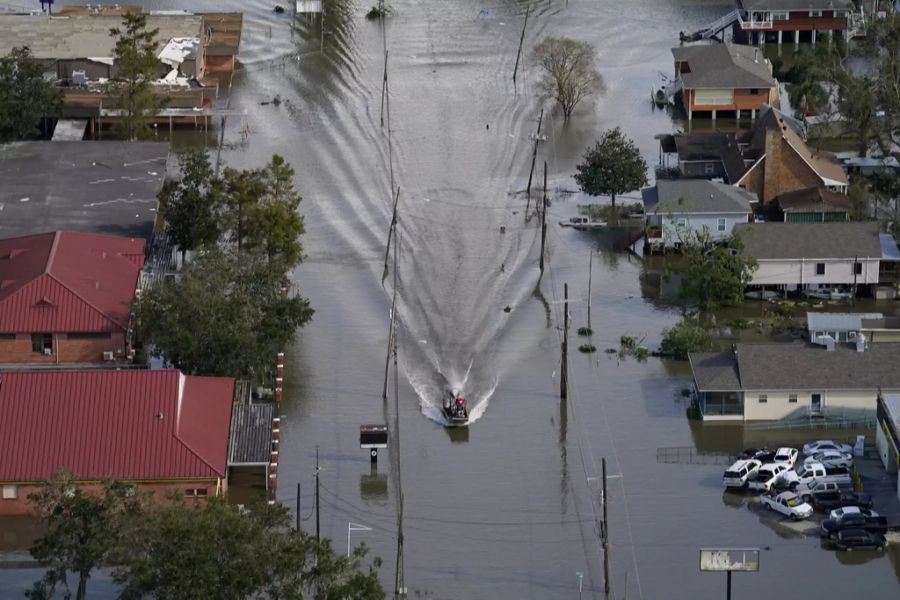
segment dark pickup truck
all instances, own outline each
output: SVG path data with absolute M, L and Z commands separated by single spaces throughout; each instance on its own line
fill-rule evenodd
M 841 531 L 853 529 L 856 530 L 861 529 L 873 533 L 884 533 L 888 528 L 886 517 L 873 517 L 858 513 L 852 514 L 847 514 L 838 519 L 827 519 L 823 522 L 822 527 L 823 535 L 832 537 Z
M 816 494 L 812 494 L 812 503 L 815 509 L 822 511 L 826 513 L 834 509 L 850 506 L 857 506 L 861 508 L 871 508 L 873 504 L 871 496 L 850 491 L 842 490 L 836 490 L 834 491 L 826 491 Z

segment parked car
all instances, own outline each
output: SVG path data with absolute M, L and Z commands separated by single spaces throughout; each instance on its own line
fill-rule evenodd
M 763 464 L 759 469 L 755 479 L 748 483 L 748 488 L 761 491 L 767 492 L 771 490 L 782 483 L 784 474 L 790 469 L 785 464 L 777 463 Z
M 746 460 L 742 459 L 737 461 L 726 470 L 723 477 L 723 483 L 726 488 L 743 488 L 747 486 L 748 482 L 756 477 L 761 466 L 761 461 L 754 459 L 750 459 Z
M 830 543 L 835 549 L 851 551 L 855 549 L 861 549 L 868 548 L 878 550 L 882 550 L 886 544 L 886 540 L 883 534 L 868 531 L 861 529 L 846 529 L 837 533 L 834 537 L 830 538 Z
M 599 219 L 596 219 L 590 216 L 577 216 L 572 218 L 568 221 L 561 221 L 560 224 L 563 227 L 572 227 L 576 229 L 595 229 L 602 228 L 607 226 L 607 222 Z
M 774 457 L 774 462 L 786 465 L 789 470 L 794 467 L 800 452 L 794 448 L 782 447 L 777 450 Z
M 830 519 L 840 519 L 846 515 L 857 514 L 861 514 L 870 517 L 879 517 L 879 514 L 869 508 L 865 508 L 857 506 L 847 506 L 839 508 L 830 511 L 829 516 Z
M 767 509 L 776 511 L 795 520 L 800 520 L 810 517 L 813 513 L 812 507 L 792 492 L 783 492 L 776 495 L 771 493 L 761 496 L 761 501 Z
M 762 463 L 766 463 L 773 462 L 776 453 L 768 448 L 748 448 L 739 453 L 739 458 L 744 459 L 754 459 L 758 460 Z
M 810 494 L 815 508 L 824 512 L 837 510 L 844 508 L 855 507 L 868 509 L 872 507 L 873 502 L 871 496 L 844 489 L 833 483 L 822 484 L 827 487 Z
M 851 529 L 862 529 L 871 532 L 884 533 L 887 529 L 887 521 L 885 517 L 875 516 L 868 516 L 861 513 L 850 513 L 837 518 L 830 518 L 825 520 L 822 524 L 822 531 L 825 536 L 833 536 L 841 531 Z
M 785 473 L 784 480 L 787 485 L 800 496 L 808 496 L 815 489 L 822 489 L 813 484 L 823 483 L 834 483 L 840 486 L 850 487 L 852 481 L 849 469 L 837 467 L 831 468 L 818 463 L 812 463 L 803 466 L 799 471 L 789 471 Z
M 827 467 L 838 467 L 851 468 L 853 464 L 853 458 L 851 454 L 841 452 L 832 450 L 826 450 L 805 458 L 804 465 L 815 463 L 821 463 Z
M 845 444 L 841 444 L 834 442 L 831 440 L 820 440 L 803 445 L 803 454 L 807 456 L 826 450 L 836 450 L 838 451 L 852 454 L 852 446 Z

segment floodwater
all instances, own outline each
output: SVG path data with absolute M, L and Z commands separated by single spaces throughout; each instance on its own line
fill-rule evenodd
M 687 365 L 653 358 L 643 362 L 604 352 L 627 334 L 653 348 L 681 313 L 642 282 L 646 270 L 639 256 L 614 251 L 615 239 L 559 228 L 587 199 L 576 193 L 571 174 L 584 149 L 607 127 L 620 126 L 634 139 L 652 168 L 659 150 L 653 135 L 682 127 L 650 104 L 650 89 L 672 70 L 670 50 L 682 30 L 692 30 L 732 9 L 727 3 L 698 0 L 482 0 L 395 0 L 385 27 L 389 64 L 390 143 L 380 118 L 384 56 L 381 24 L 364 20 L 367 1 L 329 0 L 324 53 L 319 53 L 319 25 L 303 21 L 292 34 L 289 16 L 272 13 L 272 2 L 193 2 L 192 10 L 244 10 L 243 69 L 235 76 L 231 106 L 249 110 L 250 136 L 243 141 L 239 123 L 228 123 L 223 159 L 234 167 L 257 166 L 277 151 L 294 165 L 306 223 L 305 260 L 295 273 L 300 289 L 317 311 L 288 353 L 278 497 L 293 508 L 299 486 L 302 525 L 315 531 L 313 504 L 316 448 L 320 456 L 320 531 L 344 551 L 350 522 L 372 529 L 352 532 L 352 545 L 364 542 L 384 561 L 381 578 L 390 594 L 394 589 L 398 497 L 402 486 L 405 584 L 412 598 L 576 598 L 581 572 L 586 599 L 603 597 L 602 555 L 599 540 L 601 458 L 607 462 L 611 590 L 616 598 L 706 598 L 724 593 L 725 576 L 698 572 L 700 547 L 762 547 L 761 573 L 735 576 L 733 598 L 754 598 L 774 581 L 801 583 L 784 591 L 796 598 L 897 596 L 900 565 L 898 550 L 848 561 L 821 548 L 816 538 L 784 536 L 723 496 L 718 466 L 657 464 L 656 448 L 696 445 L 730 452 L 756 439 L 739 428 L 702 427 L 687 420 L 680 390 L 687 386 Z M 539 274 L 540 225 L 524 195 L 541 101 L 536 95 L 537 71 L 527 53 L 546 35 L 565 35 L 594 44 L 607 91 L 581 104 L 569 124 L 547 103 L 535 181 L 546 160 L 549 195 L 547 270 Z M 394 271 L 382 282 L 391 203 L 391 169 L 399 196 L 398 379 L 391 379 L 386 403 L 382 392 Z M 470 400 L 474 422 L 467 428 L 445 428 L 437 407 L 444 387 L 458 388 Z M 392 428 L 391 445 L 374 469 L 358 443 L 358 425 L 387 422 Z M 568 400 L 559 400 L 564 283 L 569 283 L 570 363 Z M 587 325 L 589 257 L 594 250 L 590 318 L 597 354 L 581 354 L 575 329 Z M 531 6 L 516 87 L 511 80 L 527 6 Z M 173 2 L 146 2 L 156 8 L 177 8 Z M 283 103 L 262 105 L 278 94 Z

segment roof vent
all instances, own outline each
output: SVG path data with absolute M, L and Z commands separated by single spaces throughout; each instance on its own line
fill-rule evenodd
M 23 249 L 16 248 L 10 250 L 4 255 L 0 258 L 11 260 L 27 252 Z
M 756 48 L 754 50 L 754 61 L 755 63 L 759 63 L 759 50 L 760 49 Z
M 55 303 L 46 296 L 44 296 L 36 303 L 38 306 L 47 307 L 54 307 Z

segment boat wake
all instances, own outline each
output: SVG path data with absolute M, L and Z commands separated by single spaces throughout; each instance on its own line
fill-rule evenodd
M 465 373 L 461 375 L 449 371 L 446 373 L 442 372 L 440 366 L 435 363 L 434 370 L 428 370 L 404 367 L 405 375 L 417 395 L 422 412 L 426 417 L 447 427 L 458 426 L 447 419 L 441 407 L 442 400 L 447 395 L 447 390 L 451 390 L 460 396 L 466 398 L 469 414 L 467 425 L 475 422 L 485 413 L 490 399 L 497 387 L 499 380 L 496 376 L 487 382 L 482 380 L 468 383 L 474 361 L 470 361 L 469 365 Z

